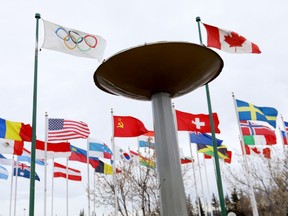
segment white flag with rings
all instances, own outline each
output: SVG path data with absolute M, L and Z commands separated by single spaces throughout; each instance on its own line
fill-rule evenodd
M 99 62 L 102 61 L 103 56 L 106 45 L 106 40 L 100 36 L 87 33 L 65 27 L 43 20 L 44 26 L 44 41 L 42 47 L 43 48 L 57 51 L 76 56 L 90 58 L 96 58 Z

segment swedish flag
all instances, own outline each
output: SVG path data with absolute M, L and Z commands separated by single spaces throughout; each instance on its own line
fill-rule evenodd
M 276 123 L 278 112 L 275 108 L 269 107 L 259 107 L 249 103 L 239 100 L 236 99 L 237 110 L 238 112 L 240 122 L 242 120 L 254 120 L 263 121 L 268 123 L 275 128 L 276 128 Z

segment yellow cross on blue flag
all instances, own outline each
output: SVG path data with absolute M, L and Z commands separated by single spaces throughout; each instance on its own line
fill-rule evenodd
M 65 27 L 43 20 L 44 26 L 44 40 L 42 48 L 49 49 L 80 57 L 95 58 L 100 62 L 102 60 L 104 52 L 106 45 L 106 40 L 101 37 L 102 36 L 87 33 Z
M 237 110 L 238 112 L 240 122 L 242 120 L 254 120 L 263 121 L 268 123 L 275 128 L 276 128 L 276 123 L 278 112 L 275 108 L 269 107 L 259 107 L 249 103 L 239 100 L 236 99 Z

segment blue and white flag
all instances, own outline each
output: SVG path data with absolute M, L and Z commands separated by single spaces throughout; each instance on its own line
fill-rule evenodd
M 112 156 L 113 154 L 109 147 L 103 142 L 99 140 L 91 138 L 88 139 L 89 147 L 89 157 L 104 158 L 108 159 L 112 159 Z
M 18 156 L 18 161 L 23 161 L 27 162 L 31 164 L 31 155 L 29 151 L 27 149 L 23 148 L 23 152 L 21 156 Z M 44 165 L 45 164 L 43 160 L 35 159 L 36 164 L 40 165 Z
M 8 159 L 4 156 L 1 154 L 0 155 L 0 164 L 5 165 L 13 165 L 14 161 L 13 159 Z
M 8 178 L 8 172 L 6 168 L 2 166 L 0 166 L 0 179 L 3 179 L 7 180 Z

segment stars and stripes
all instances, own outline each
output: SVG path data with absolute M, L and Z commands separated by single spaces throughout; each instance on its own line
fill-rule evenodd
M 75 121 L 58 118 L 51 118 L 49 119 L 48 120 L 48 141 L 52 142 L 56 141 L 60 141 L 74 139 L 82 138 L 84 139 L 88 137 L 90 133 L 90 132 L 89 128 L 87 124 L 81 121 Z

